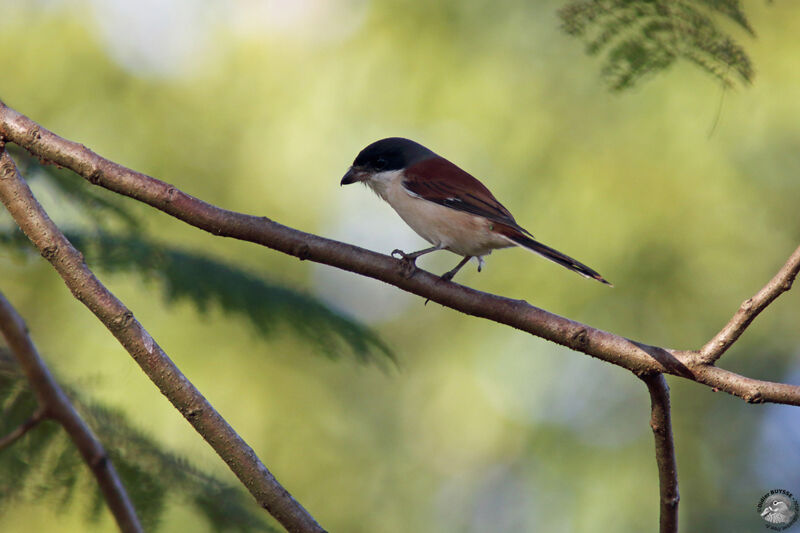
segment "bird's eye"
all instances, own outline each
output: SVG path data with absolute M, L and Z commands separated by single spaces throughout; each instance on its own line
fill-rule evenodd
M 381 157 L 380 157 L 378 158 L 377 158 L 374 165 L 377 170 L 382 170 L 386 168 L 387 162 L 385 158 Z

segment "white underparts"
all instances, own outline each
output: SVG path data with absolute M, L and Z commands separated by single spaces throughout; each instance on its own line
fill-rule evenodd
M 403 187 L 403 170 L 376 173 L 364 181 L 374 192 L 392 206 L 404 221 L 419 235 L 434 246 L 438 246 L 463 256 L 474 256 L 480 258 L 495 249 L 508 247 L 517 243 L 510 244 L 506 238 L 492 230 L 490 221 L 485 218 L 460 211 L 431 202 Z

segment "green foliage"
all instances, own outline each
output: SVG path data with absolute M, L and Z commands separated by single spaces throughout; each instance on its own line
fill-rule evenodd
M 47 180 L 61 196 L 76 205 L 95 229 L 68 233 L 68 238 L 84 255 L 90 266 L 111 273 L 125 273 L 137 276 L 146 284 L 155 284 L 161 291 L 166 303 L 190 302 L 203 314 L 215 305 L 226 314 L 249 322 L 258 336 L 266 338 L 285 327 L 299 338 L 312 344 L 316 351 L 333 359 L 348 352 L 362 362 L 393 356 L 390 349 L 373 331 L 313 297 L 202 254 L 181 250 L 158 243 L 144 236 L 137 217 L 122 205 L 117 196 L 90 186 L 81 179 L 62 169 L 43 165 L 17 149 L 14 155 L 25 175 Z M 0 246 L 24 253 L 33 251 L 26 239 L 17 229 L 0 233 Z M 113 226 L 121 226 L 122 231 L 111 232 L 104 229 Z
M 719 28 L 717 19 L 728 19 L 750 34 L 755 35 L 738 0 L 704 0 L 697 2 L 685 0 L 590 0 L 571 2 L 559 11 L 563 28 L 568 34 L 583 38 L 587 45 L 587 52 L 593 55 L 607 50 L 602 73 L 614 91 L 631 87 L 641 79 L 667 68 L 680 59 L 688 60 L 717 78 L 728 87 L 733 84 L 732 71 L 743 81 L 750 82 L 754 74 L 751 62 L 744 50 L 726 33 Z
M 266 280 L 244 270 L 206 256 L 173 248 L 133 234 L 116 235 L 100 231 L 92 233 L 75 231 L 66 233 L 67 238 L 83 253 L 90 266 L 109 273 L 126 273 L 138 276 L 146 285 L 155 284 L 161 291 L 166 304 L 189 301 L 203 314 L 215 306 L 228 315 L 235 316 L 250 323 L 257 335 L 267 338 L 285 326 L 324 355 L 334 358 L 349 350 L 360 361 L 367 361 L 381 355 L 392 357 L 391 351 L 374 332 L 310 296 Z M 34 250 L 21 232 L 17 229 L 0 232 L 0 246 L 22 254 L 33 254 Z
M 336 357 L 348 348 L 358 359 L 365 360 L 375 354 L 391 355 L 389 349 L 373 332 L 310 296 L 268 281 L 234 266 L 205 256 L 161 245 L 136 235 L 114 235 L 102 232 L 84 234 L 72 232 L 67 236 L 83 253 L 90 264 L 110 273 L 124 272 L 139 275 L 146 284 L 156 280 L 167 302 L 189 301 L 202 312 L 206 312 L 212 305 L 216 305 L 226 313 L 250 322 L 259 335 L 267 336 L 283 325 L 288 326 L 301 338 L 329 357 Z
M 146 530 L 156 530 L 168 503 L 175 502 L 192 505 L 214 531 L 246 532 L 255 531 L 273 531 L 261 517 L 262 513 L 242 491 L 196 469 L 184 459 L 164 451 L 149 437 L 133 427 L 121 413 L 89 398 L 75 388 L 61 384 L 80 414 L 95 431 L 119 474 Z M 61 509 L 72 504 L 76 494 L 91 493 L 91 501 L 85 513 L 87 521 L 95 523 L 106 503 L 91 473 L 82 460 L 79 453 L 60 426 L 51 420 L 41 423 L 0 455 L 0 510 L 16 501 L 50 499 Z M 21 370 L 6 349 L 0 349 L 0 404 L 3 416 L 0 420 L 0 434 L 7 434 L 37 409 L 36 400 Z

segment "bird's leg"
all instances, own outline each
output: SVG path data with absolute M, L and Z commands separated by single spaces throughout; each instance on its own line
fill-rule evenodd
M 391 254 L 393 256 L 399 256 L 399 259 L 403 262 L 404 266 L 403 272 L 406 278 L 410 278 L 416 270 L 415 262 L 417 258 L 428 253 L 442 249 L 442 246 L 434 246 L 419 251 L 407 254 L 401 250 L 397 249 L 393 250 Z
M 456 266 L 456 267 L 442 275 L 441 279 L 448 281 L 452 279 L 455 275 L 473 256 L 465 256 Z
M 465 256 L 456 266 L 456 267 L 442 275 L 440 279 L 447 281 L 451 281 L 454 276 L 473 256 Z M 430 299 L 426 299 L 423 305 L 427 305 Z
M 391 256 L 398 256 L 401 260 L 415 262 L 416 258 L 429 253 L 435 251 L 442 249 L 441 246 L 434 246 L 419 251 L 407 254 L 400 249 L 396 249 L 391 252 Z

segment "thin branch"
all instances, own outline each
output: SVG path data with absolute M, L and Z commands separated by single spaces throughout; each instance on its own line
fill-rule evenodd
M 47 418 L 45 409 L 40 407 L 36 412 L 23 422 L 16 428 L 0 439 L 0 451 L 8 447 L 25 435 L 29 431 L 35 427 L 43 420 Z
M 783 293 L 791 289 L 792 285 L 800 270 L 800 247 L 798 247 L 785 264 L 773 278 L 754 296 L 743 302 L 732 318 L 718 334 L 701 348 L 699 357 L 704 363 L 714 364 L 738 338 L 756 317 L 762 311 Z
M 22 230 L 62 277 L 74 296 L 91 310 L 118 340 L 160 390 L 222 458 L 260 504 L 290 532 L 325 532 L 313 518 L 278 482 L 258 458 L 255 453 L 182 373 L 133 315 L 131 311 L 105 287 L 84 263 L 82 254 L 76 250 L 52 221 L 33 195 L 6 151 L 0 152 L 0 199 Z
M 677 469 L 671 420 L 669 389 L 664 374 L 647 374 L 639 377 L 647 384 L 651 399 L 651 416 L 650 425 L 654 434 L 656 460 L 659 473 L 660 501 L 660 533 L 678 533 L 678 508 L 680 497 L 678 489 Z
M 143 531 L 133 506 L 125 489 L 103 447 L 92 431 L 80 416 L 39 355 L 27 332 L 27 328 L 22 319 L 5 297 L 0 292 L 0 331 L 5 338 L 10 349 L 17 359 L 38 401 L 40 409 L 33 418 L 47 416 L 59 422 L 67 432 L 95 477 L 106 501 L 122 532 L 139 533 Z M 31 427 L 39 421 L 33 420 Z
M 423 271 L 416 271 L 409 276 L 401 261 L 361 248 L 286 227 L 267 218 L 228 211 L 199 200 L 166 183 L 103 158 L 82 145 L 62 138 L 0 102 L 0 135 L 32 152 L 39 157 L 70 169 L 94 184 L 145 203 L 191 225 L 214 234 L 256 243 L 304 260 L 311 260 L 379 280 L 464 313 L 502 323 L 630 370 L 638 375 L 655 372 L 676 375 L 734 395 L 753 403 L 768 402 L 800 405 L 800 387 L 748 378 L 704 362 L 695 351 L 681 351 L 644 344 L 576 322 L 532 306 L 526 302 L 492 295 L 449 282 Z

